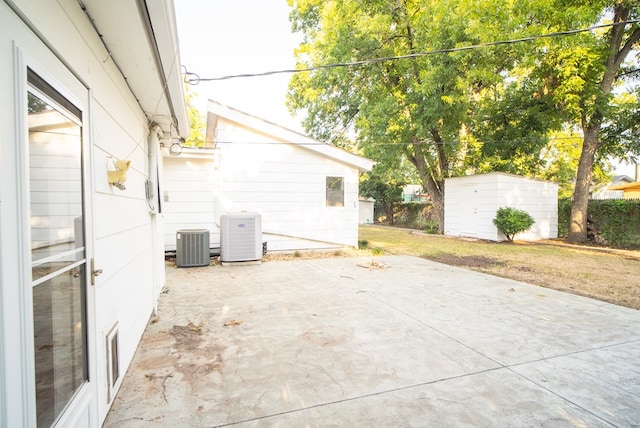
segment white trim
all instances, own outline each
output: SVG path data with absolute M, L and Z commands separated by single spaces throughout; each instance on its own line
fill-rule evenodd
M 17 308 L 19 315 L 20 346 L 23 363 L 20 368 L 23 385 L 22 395 L 23 415 L 24 426 L 36 426 L 36 412 L 34 352 L 33 345 L 33 324 L 30 316 L 33 306 L 30 274 L 31 270 L 30 257 L 30 249 L 26 249 L 26 243 L 30 243 L 30 227 L 28 219 L 29 208 L 28 203 L 29 186 L 28 175 L 28 154 L 26 146 L 28 142 L 28 131 L 24 113 L 27 109 L 26 95 L 27 91 L 27 64 L 22 51 L 14 41 L 14 72 L 15 80 L 14 85 L 15 91 L 14 96 L 16 132 L 16 157 L 14 161 L 16 168 L 16 178 L 17 202 L 16 206 L 18 222 L 17 232 L 18 238 L 16 243 L 18 259 L 18 283 L 19 303 Z
M 16 147 L 15 157 L 17 202 L 16 206 L 18 223 L 17 232 L 18 238 L 16 243 L 18 258 L 17 273 L 19 280 L 19 302 L 16 309 L 20 314 L 20 333 L 22 393 L 22 426 L 36 426 L 37 420 L 35 378 L 35 365 L 32 284 L 44 281 L 46 277 L 32 282 L 31 250 L 29 246 L 31 238 L 29 194 L 30 196 L 29 173 L 28 124 L 26 123 L 27 93 L 30 87 L 27 80 L 27 68 L 31 69 L 82 112 L 82 143 L 83 185 L 82 193 L 84 205 L 82 214 L 85 219 L 85 256 L 83 260 L 74 262 L 62 270 L 66 270 L 84 263 L 85 267 L 86 326 L 87 342 L 86 354 L 88 379 L 67 404 L 56 422 L 56 426 L 66 426 L 64 421 L 79 420 L 86 414 L 91 420 L 92 425 L 98 426 L 97 397 L 97 372 L 95 363 L 96 357 L 94 349 L 95 337 L 95 326 L 94 295 L 90 285 L 90 271 L 88 261 L 92 255 L 93 235 L 88 232 L 87 219 L 92 211 L 90 198 L 92 186 L 89 164 L 90 141 L 89 106 L 89 91 L 67 66 L 48 48 L 38 40 L 33 47 L 30 41 L 24 41 L 19 44 L 14 42 L 15 114 L 16 131 L 15 135 Z
M 169 100 L 173 105 L 178 127 L 179 137 L 188 138 L 190 131 L 189 119 L 185 99 L 183 81 L 181 73 L 181 64 L 174 4 L 173 0 L 163 1 L 145 1 L 153 27 L 153 34 L 163 68 L 163 74 L 169 95 Z
M 105 336 L 105 353 L 107 381 L 107 393 L 106 397 L 107 403 L 111 403 L 115 397 L 121 383 L 124 374 L 121 371 L 122 367 L 120 363 L 119 352 L 119 334 L 118 323 L 116 322 L 107 333 Z M 114 357 L 114 350 L 111 344 L 114 338 L 116 338 L 116 361 L 118 372 L 118 378 L 113 379 L 112 360 Z
M 264 120 L 212 100 L 208 100 L 208 111 L 232 121 L 257 131 L 263 133 L 281 140 L 285 143 L 296 145 L 323 155 L 328 158 L 332 159 L 357 168 L 361 172 L 370 171 L 375 164 L 375 162 L 367 158 L 354 154 L 330 144 L 319 141 L 297 132 L 280 126 L 274 123 Z

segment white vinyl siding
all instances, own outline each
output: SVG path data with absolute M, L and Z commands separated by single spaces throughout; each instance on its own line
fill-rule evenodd
M 209 229 L 212 248 L 219 246 L 219 215 L 242 212 L 257 212 L 261 214 L 263 238 L 269 251 L 288 251 L 300 249 L 327 249 L 358 245 L 358 167 L 335 159 L 312 148 L 317 147 L 286 140 L 248 127 L 220 115 L 217 122 L 215 150 L 185 149 L 180 157 L 172 157 L 164 150 L 163 196 L 168 196 L 169 202 L 163 202 L 165 221 L 165 250 L 175 250 L 175 232 L 179 227 Z M 327 177 L 339 177 L 342 182 L 342 206 L 338 209 L 327 205 Z M 311 144 L 326 146 L 317 142 Z

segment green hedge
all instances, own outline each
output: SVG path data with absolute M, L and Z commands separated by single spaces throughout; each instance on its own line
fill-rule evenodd
M 431 203 L 427 202 L 409 202 L 407 203 L 397 204 L 394 217 L 394 225 L 409 228 L 421 230 L 430 233 L 437 233 L 438 229 L 438 220 Z
M 640 200 L 607 199 L 603 200 L 590 200 L 588 209 L 590 230 L 589 237 L 597 243 L 601 243 L 620 248 L 640 248 Z M 558 237 L 564 237 L 568 236 L 571 207 L 571 199 L 560 199 L 558 206 Z

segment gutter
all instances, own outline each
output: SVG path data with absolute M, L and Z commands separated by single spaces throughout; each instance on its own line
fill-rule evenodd
M 176 41 L 178 36 L 172 37 L 174 34 L 167 31 L 169 36 L 168 47 L 171 52 L 172 57 L 170 60 L 169 69 L 167 70 L 163 61 L 156 33 L 153 24 L 150 11 L 146 0 L 137 0 L 137 6 L 141 19 L 146 30 L 147 40 L 152 49 L 153 58 L 160 80 L 164 83 L 163 90 L 164 96 L 167 101 L 172 117 L 173 125 L 178 133 L 178 137 L 187 138 L 190 133 L 188 115 L 184 94 L 184 90 L 181 85 L 182 80 L 179 76 L 178 72 L 180 64 L 179 50 Z M 164 1 L 154 3 L 162 4 L 164 14 L 170 22 L 166 29 L 176 28 L 174 14 L 173 0 L 164 0 Z M 177 91 L 176 100 L 172 99 L 172 88 Z M 179 112 L 176 111 L 175 106 L 181 107 Z M 153 123 L 153 117 L 149 120 Z

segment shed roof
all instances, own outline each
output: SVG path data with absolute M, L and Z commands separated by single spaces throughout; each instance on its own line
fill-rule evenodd
M 314 152 L 330 159 L 350 165 L 357 168 L 360 172 L 370 171 L 375 164 L 373 160 L 354 154 L 330 144 L 316 140 L 296 131 L 281 126 L 277 124 L 241 111 L 213 100 L 209 100 L 208 105 L 208 113 L 218 116 L 265 134 L 282 141 L 283 143 L 295 145 Z M 208 120 L 208 128 L 216 121 Z M 207 134 L 213 135 L 212 131 L 208 129 Z
M 556 184 L 555 182 L 548 180 L 541 179 L 523 176 L 515 174 L 503 172 L 495 171 L 493 172 L 475 174 L 462 176 L 452 177 L 445 178 L 445 180 L 466 179 L 472 179 L 472 177 L 485 176 L 500 176 L 509 177 L 527 180 L 541 182 Z

